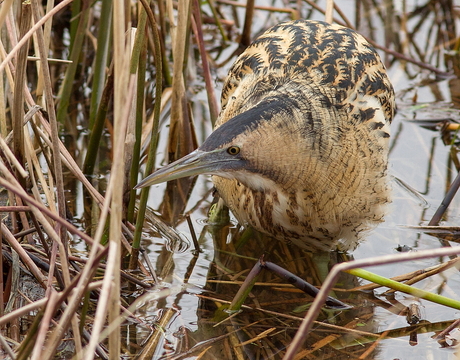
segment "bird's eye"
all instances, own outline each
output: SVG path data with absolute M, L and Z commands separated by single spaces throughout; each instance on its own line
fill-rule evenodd
M 236 155 L 240 152 L 240 148 L 237 146 L 232 146 L 227 149 L 228 154 L 232 155 Z

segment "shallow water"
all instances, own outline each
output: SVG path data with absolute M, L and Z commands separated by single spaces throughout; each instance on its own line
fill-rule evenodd
M 164 331 L 164 347 L 158 346 L 152 358 L 178 355 L 201 341 L 212 341 L 205 358 L 236 358 L 235 352 L 229 356 L 231 335 L 222 340 L 215 339 L 235 330 L 240 342 L 245 340 L 237 329 L 252 322 L 261 322 L 242 332 L 247 339 L 270 328 L 274 329 L 267 338 L 243 347 L 242 352 L 249 358 L 282 358 L 276 352 L 288 344 L 299 322 L 282 316 L 302 316 L 306 313 L 299 307 L 310 302 L 310 298 L 304 294 L 273 285 L 259 285 L 254 288 L 252 297 L 245 302 L 249 305 L 280 313 L 276 316 L 253 310 L 245 310 L 231 321 L 213 328 L 217 308 L 235 295 L 240 283 L 231 283 L 233 279 L 243 280 L 239 273 L 246 275 L 260 255 L 267 252 L 269 260 L 286 267 L 316 285 L 320 285 L 322 276 L 318 270 L 318 256 L 314 257 L 276 241 L 251 240 L 236 250 L 234 242 L 228 242 L 229 236 L 218 231 L 212 235 L 206 231 L 200 242 L 203 252 L 195 258 L 190 248 L 186 251 L 172 253 L 165 250 L 165 241 L 153 238 L 144 242 L 152 262 L 156 265 L 164 284 L 172 293 L 163 300 L 147 303 L 138 310 L 142 318 L 159 320 L 166 309 L 173 309 L 173 314 Z M 424 129 L 416 123 L 407 121 L 415 116 L 410 106 L 400 102 L 400 109 L 392 126 L 394 135 L 390 157 L 391 175 L 415 190 L 411 192 L 393 179 L 393 201 L 385 220 L 350 256 L 360 259 L 381 255 L 396 254 L 398 246 L 406 246 L 414 251 L 441 247 L 438 238 L 404 226 L 426 225 L 443 198 L 448 177 L 454 175 L 452 169 L 448 168 L 449 148 L 443 144 L 438 132 Z M 397 292 L 394 298 L 381 295 L 386 289 L 380 288 L 375 291 L 375 297 L 370 294 L 335 292 L 345 302 L 353 305 L 355 309 L 345 312 L 327 312 L 322 314 L 321 321 L 342 326 L 359 319 L 360 325 L 353 328 L 362 331 L 380 333 L 409 327 L 405 317 L 397 314 L 405 305 L 418 304 L 421 312 L 421 323 L 426 322 L 419 332 L 416 344 L 410 344 L 408 333 L 398 333 L 378 343 L 377 348 L 367 359 L 421 358 L 455 359 L 455 351 L 451 348 L 443 348 L 431 336 L 459 316 L 459 311 Z M 415 284 L 420 288 L 454 298 L 460 297 L 460 276 L 454 268 Z M 336 340 L 310 354 L 315 360 L 332 357 L 347 358 L 352 354 L 361 354 L 373 344 L 358 337 L 359 346 L 334 349 L 339 341 L 350 341 L 344 333 Z M 439 264 L 447 259 L 433 258 L 388 266 L 375 266 L 367 269 L 385 277 L 391 277 Z M 200 235 L 205 225 L 206 211 L 213 198 L 209 195 L 203 205 L 191 214 L 196 233 Z M 197 203 L 211 186 L 209 178 L 204 176 L 199 178 L 189 204 Z M 308 346 L 319 347 L 320 340 L 336 332 L 319 327 L 308 339 Z M 456 225 L 459 219 L 458 200 L 454 200 L 448 211 L 444 225 Z M 344 289 L 367 283 L 350 276 L 344 276 L 336 287 Z M 415 118 L 432 118 L 438 114 L 431 104 L 416 113 Z M 284 283 L 274 275 L 265 273 L 257 280 L 262 283 Z M 165 185 L 151 188 L 153 207 Z M 137 329 L 138 340 L 147 338 L 150 332 L 141 326 Z M 183 222 L 177 228 L 190 240 L 190 232 L 187 225 Z M 331 265 L 340 255 L 332 253 Z M 451 115 L 460 117 L 456 110 L 451 110 Z M 436 104 L 437 108 L 451 105 Z M 327 253 L 323 264 L 329 262 Z M 198 352 L 186 358 L 194 358 Z

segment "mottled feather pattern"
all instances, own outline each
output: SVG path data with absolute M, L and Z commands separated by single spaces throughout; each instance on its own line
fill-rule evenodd
M 390 133 L 389 125 L 394 115 L 394 93 L 384 67 L 377 53 L 361 35 L 347 28 L 322 22 L 299 20 L 278 25 L 268 30 L 243 52 L 230 70 L 222 92 L 222 108 L 213 137 L 202 146 L 215 146 L 212 142 L 226 144 L 241 144 L 241 156 L 250 159 L 245 170 L 225 177 L 213 176 L 213 180 L 219 193 L 241 223 L 250 225 L 277 238 L 290 241 L 307 249 L 330 249 L 339 238 L 343 240 L 342 249 L 353 248 L 366 232 L 384 218 L 385 204 L 391 201 L 386 177 L 388 144 Z
M 340 103 L 349 98 L 353 93 L 377 97 L 384 108 L 386 121 L 390 121 L 394 115 L 394 110 L 393 88 L 387 77 L 380 59 L 376 52 L 361 35 L 347 28 L 318 21 L 309 21 L 299 20 L 293 22 L 277 25 L 268 30 L 252 43 L 238 59 L 231 68 L 222 92 L 221 101 L 224 110 L 238 88 L 248 93 L 263 91 L 259 86 L 265 87 L 272 86 L 287 79 L 308 78 L 319 86 L 325 86 L 333 89 L 333 93 L 336 103 Z M 255 77 L 259 79 L 266 78 L 267 82 L 251 80 Z M 231 118 L 223 111 L 221 118 Z M 231 106 L 233 110 L 239 106 Z

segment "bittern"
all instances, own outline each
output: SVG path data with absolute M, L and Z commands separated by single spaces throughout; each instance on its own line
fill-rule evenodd
M 353 249 L 367 231 L 383 220 L 385 205 L 390 201 L 387 171 L 390 123 L 394 115 L 394 91 L 378 53 L 360 34 L 348 28 L 319 21 L 298 20 L 277 25 L 266 31 L 241 54 L 231 68 L 223 87 L 221 99 L 222 107 L 215 129 L 198 149 L 148 176 L 135 187 L 139 188 L 179 178 L 201 174 L 210 174 L 218 193 L 241 224 L 248 225 L 275 238 L 294 243 L 309 250 L 329 250 L 340 242 L 341 250 Z

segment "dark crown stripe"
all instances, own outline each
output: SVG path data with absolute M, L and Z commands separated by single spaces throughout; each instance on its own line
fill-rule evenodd
M 266 98 L 254 107 L 236 116 L 223 124 L 212 133 L 201 146 L 201 150 L 208 151 L 218 148 L 219 146 L 227 144 L 239 135 L 249 130 L 254 131 L 266 121 L 271 120 L 273 116 L 280 113 L 284 113 L 288 117 L 293 115 L 291 110 L 293 105 L 291 100 L 288 95 L 283 95 L 279 96 Z

